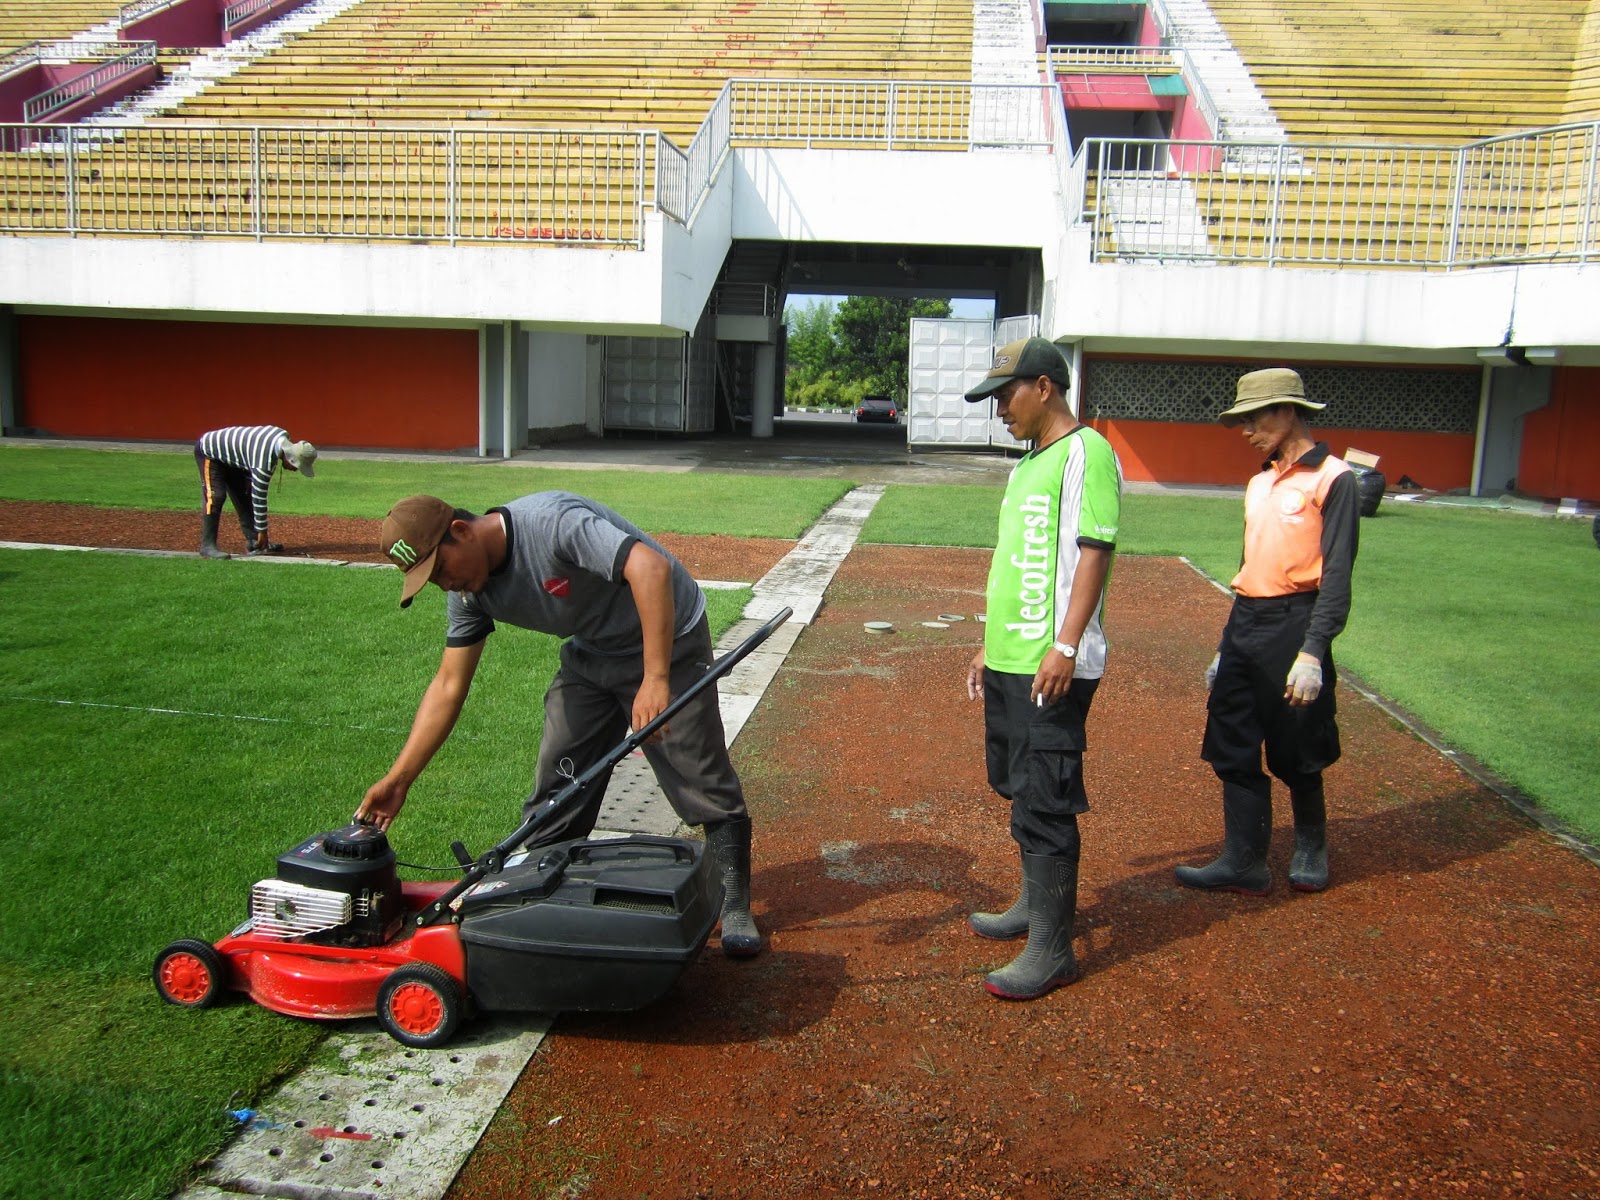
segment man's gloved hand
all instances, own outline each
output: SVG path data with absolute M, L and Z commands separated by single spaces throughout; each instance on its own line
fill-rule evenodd
M 1220 651 L 1212 659 L 1205 672 L 1205 685 L 1208 692 L 1213 689 L 1220 662 Z
M 1301 651 L 1297 656 L 1287 676 L 1284 698 L 1293 706 L 1308 706 L 1319 696 L 1323 681 L 1320 661 L 1313 656 Z

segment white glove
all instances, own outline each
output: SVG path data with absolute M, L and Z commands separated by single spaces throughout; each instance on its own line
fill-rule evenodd
M 1205 671 L 1205 685 L 1208 692 L 1213 689 L 1220 661 L 1220 651 L 1213 658 Z
M 1321 666 L 1318 659 L 1301 651 L 1297 656 L 1287 676 L 1285 698 L 1292 706 L 1305 706 L 1311 704 L 1319 694 L 1323 683 Z

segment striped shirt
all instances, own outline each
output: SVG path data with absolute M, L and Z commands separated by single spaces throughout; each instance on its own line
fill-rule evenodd
M 280 451 L 288 436 L 285 429 L 274 426 L 233 426 L 206 433 L 199 440 L 200 452 L 209 459 L 249 472 L 256 532 L 267 532 L 268 496 L 271 479 L 281 460 Z

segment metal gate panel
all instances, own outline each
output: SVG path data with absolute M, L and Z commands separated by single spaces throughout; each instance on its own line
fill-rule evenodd
M 1032 314 L 1002 318 L 996 323 L 993 340 L 996 348 L 1009 344 L 1010 342 L 1033 336 L 1039 331 L 1039 316 Z
M 1034 336 L 1039 330 L 1039 317 L 1034 313 L 998 319 L 994 327 L 993 346 L 995 350 L 1012 342 Z M 991 414 L 988 426 L 990 445 L 1012 448 L 1024 448 L 1027 444 L 1012 437 L 998 417 L 993 414 L 994 404 L 990 403 Z
M 907 445 L 990 445 L 993 402 L 967 403 L 962 393 L 982 376 L 992 362 L 993 326 L 987 320 L 914 318 L 910 322 L 907 421 Z M 1002 428 L 1001 433 L 1007 443 L 1015 444 Z
M 605 429 L 683 432 L 687 423 L 687 337 L 666 338 L 606 337 L 604 346 L 603 381 L 603 424 Z

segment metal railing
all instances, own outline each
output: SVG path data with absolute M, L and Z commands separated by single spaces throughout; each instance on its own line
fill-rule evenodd
M 182 0 L 130 0 L 130 2 L 122 4 L 119 10 L 118 26 L 125 27 L 145 17 L 182 2 Z
M 1115 45 L 1102 46 L 1080 45 L 1050 45 L 1047 50 L 1047 62 L 1052 75 L 1081 73 L 1168 74 L 1180 73 L 1183 67 L 1182 51 L 1172 47 Z
M 1600 121 L 1510 135 L 1461 146 L 1342 145 L 1089 139 L 1080 148 L 1070 177 L 1084 181 L 1073 219 L 1091 223 L 1097 260 L 1181 259 L 1233 263 L 1431 267 L 1446 268 L 1529 261 L 1555 262 L 1600 260 Z
M 119 47 L 123 52 L 87 72 L 25 100 L 23 107 L 24 120 L 28 123 L 37 122 L 82 100 L 99 94 L 102 90 L 136 72 L 156 65 L 157 43 L 152 40 L 124 43 L 109 43 Z
M 1048 84 L 994 85 L 942 81 L 804 80 L 731 80 L 731 136 L 734 142 L 772 146 L 908 149 L 966 148 L 975 145 L 1047 150 L 1051 140 Z
M 777 289 L 771 284 L 755 282 L 738 282 L 722 281 L 712 291 L 711 308 L 714 315 L 747 315 L 773 317 L 779 315 Z
M 115 233 L 458 242 L 492 241 L 641 246 L 647 133 L 483 128 L 403 127 L 94 126 L 0 125 L 0 230 L 12 232 Z
M 223 11 L 222 27 L 225 32 L 230 32 L 237 26 L 264 10 L 278 4 L 282 0 L 241 0 L 226 6 Z
M 114 58 L 124 53 L 132 43 L 114 39 L 65 39 L 32 42 L 0 56 L 0 79 L 22 68 L 47 62 L 92 61 Z

